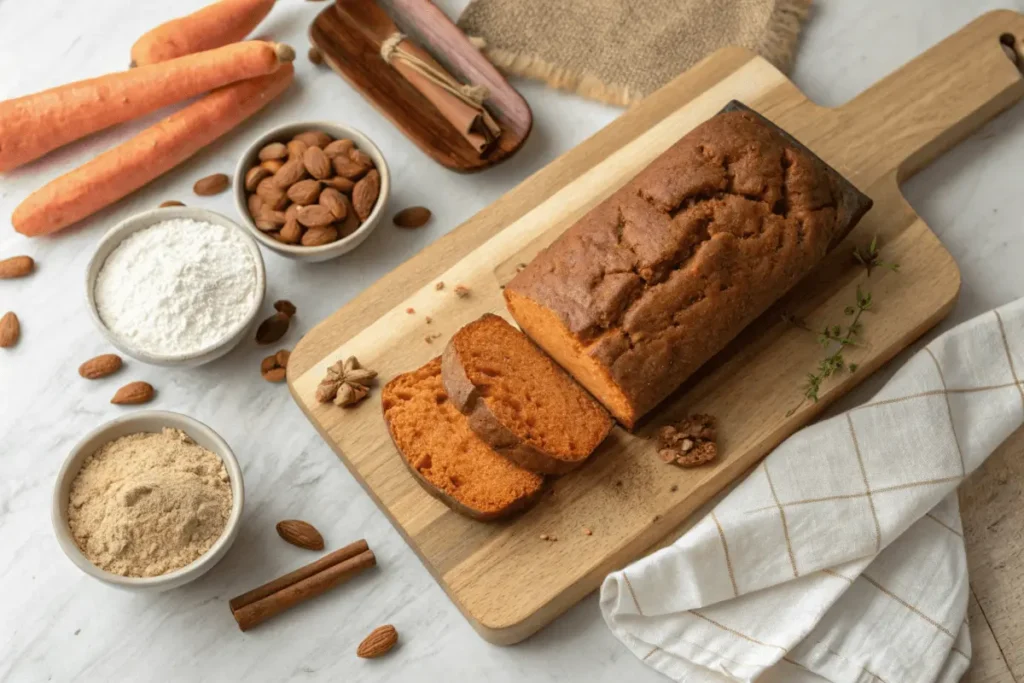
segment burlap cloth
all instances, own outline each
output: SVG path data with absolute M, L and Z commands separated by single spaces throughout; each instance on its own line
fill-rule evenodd
M 469 36 L 483 38 L 488 59 L 508 73 L 541 80 L 553 87 L 574 92 L 588 98 L 619 105 L 630 104 L 646 96 L 720 47 L 738 45 L 751 49 L 785 71 L 790 65 L 801 25 L 813 0 L 473 0 L 460 17 L 459 25 Z

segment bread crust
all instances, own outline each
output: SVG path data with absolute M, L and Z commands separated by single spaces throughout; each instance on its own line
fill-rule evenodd
M 534 491 L 518 498 L 499 510 L 488 512 L 468 506 L 436 486 L 420 473 L 405 454 L 393 429 L 392 423 L 388 418 L 386 410 L 386 402 L 381 400 L 381 409 L 388 432 L 402 461 L 422 488 L 428 493 L 457 513 L 476 520 L 486 522 L 509 518 L 525 511 L 539 501 L 547 487 L 546 480 Z M 405 373 L 396 377 L 386 384 L 381 393 L 382 398 L 390 393 L 392 387 L 409 373 Z
M 467 375 L 464 365 L 454 344 L 450 340 L 442 355 L 441 374 L 445 390 L 454 406 L 467 417 L 471 429 L 490 447 L 521 467 L 541 474 L 560 475 L 572 471 L 585 462 L 586 457 L 575 460 L 566 460 L 545 452 L 521 439 L 495 416 Z M 608 432 L 613 424 L 609 421 Z

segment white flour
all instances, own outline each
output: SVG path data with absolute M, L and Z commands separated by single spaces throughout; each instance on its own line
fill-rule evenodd
M 99 273 L 94 290 L 97 309 L 104 324 L 119 338 L 132 347 L 159 356 L 195 353 L 213 346 L 238 328 L 257 303 L 257 267 L 244 238 L 231 229 L 206 222 L 173 218 L 130 235 L 108 256 Z

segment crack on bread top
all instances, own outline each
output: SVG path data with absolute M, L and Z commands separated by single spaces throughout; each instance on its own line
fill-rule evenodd
M 707 340 L 730 339 L 811 270 L 851 227 L 839 177 L 814 156 L 789 141 L 749 111 L 722 112 L 689 133 L 632 180 L 582 218 L 514 278 L 505 289 L 530 298 L 555 311 L 587 353 L 607 367 L 616 383 L 640 405 L 661 399 L 721 347 L 710 348 Z

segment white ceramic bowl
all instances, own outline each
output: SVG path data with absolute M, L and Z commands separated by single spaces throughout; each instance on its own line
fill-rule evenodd
M 110 343 L 125 354 L 146 363 L 163 366 L 193 367 L 210 362 L 226 354 L 241 342 L 253 329 L 265 296 L 266 282 L 265 265 L 259 247 L 248 231 L 237 223 L 219 213 L 195 207 L 169 207 L 150 210 L 132 216 L 116 225 L 106 233 L 100 242 L 87 268 L 86 281 L 88 308 L 96 325 Z M 257 296 L 252 309 L 240 324 L 211 346 L 189 354 L 158 355 L 136 348 L 113 333 L 102 321 L 96 305 L 94 289 L 99 272 L 111 252 L 125 239 L 132 234 L 161 222 L 174 219 L 188 219 L 207 222 L 226 227 L 237 232 L 243 238 L 253 257 L 257 273 Z
M 57 477 L 52 502 L 52 523 L 58 543 L 69 559 L 88 575 L 113 586 L 137 591 L 158 592 L 172 589 L 197 579 L 223 558 L 238 534 L 244 502 L 244 489 L 241 468 L 227 443 L 208 426 L 192 418 L 178 413 L 158 411 L 142 411 L 118 418 L 101 426 L 82 439 L 72 450 L 66 459 Z M 140 578 L 125 577 L 105 571 L 89 561 L 74 542 L 68 523 L 67 515 L 70 487 L 86 459 L 106 443 L 120 437 L 139 432 L 158 432 L 165 427 L 177 428 L 188 434 L 196 443 L 217 455 L 222 460 L 229 475 L 233 500 L 230 516 L 222 534 L 206 553 L 185 567 L 160 576 Z
M 368 237 L 381 221 L 390 193 L 390 173 L 381 151 L 370 139 L 358 130 L 340 124 L 324 121 L 311 121 L 283 125 L 270 130 L 254 141 L 240 158 L 234 174 L 233 184 L 236 206 L 242 221 L 259 243 L 271 250 L 292 259 L 308 262 L 321 262 L 338 257 L 356 248 Z M 353 233 L 332 243 L 316 247 L 308 247 L 284 244 L 267 235 L 258 229 L 248 211 L 246 190 L 244 184 L 246 174 L 250 168 L 258 163 L 258 153 L 266 145 L 272 142 L 287 142 L 297 134 L 313 130 L 322 131 L 336 139 L 347 138 L 353 140 L 358 148 L 371 157 L 381 177 L 380 195 L 376 205 L 367 220 Z

